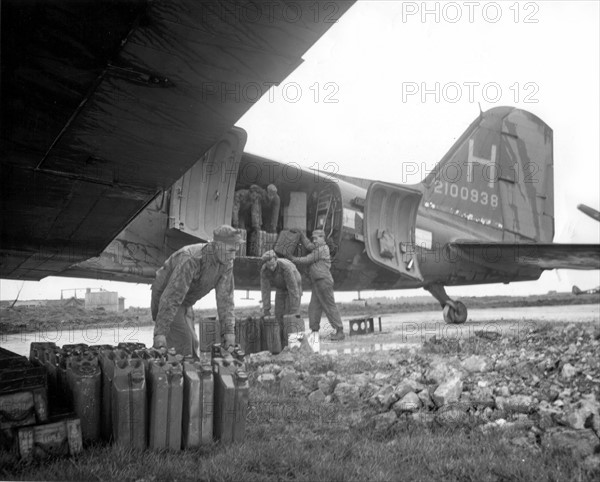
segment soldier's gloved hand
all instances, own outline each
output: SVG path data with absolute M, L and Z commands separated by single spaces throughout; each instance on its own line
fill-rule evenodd
M 263 311 L 263 315 L 266 316 L 270 316 L 270 309 L 264 309 Z
M 235 334 L 226 334 L 222 337 L 224 338 L 224 343 L 223 341 L 224 348 L 228 348 L 230 346 L 235 345 Z
M 166 336 L 162 335 L 155 335 L 154 338 L 153 347 L 157 349 L 163 348 L 167 348 Z

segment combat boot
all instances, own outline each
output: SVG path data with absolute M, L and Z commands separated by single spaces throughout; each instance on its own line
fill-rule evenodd
M 343 331 L 343 328 L 340 328 L 336 330 L 336 333 L 331 335 L 330 338 L 331 341 L 340 341 L 345 339 L 345 335 Z

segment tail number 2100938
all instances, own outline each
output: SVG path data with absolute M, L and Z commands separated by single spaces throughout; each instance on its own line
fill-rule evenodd
M 484 205 L 484 206 L 489 205 L 495 209 L 498 205 L 498 196 L 495 194 L 488 194 L 488 192 L 479 190 L 474 188 L 469 188 L 465 186 L 461 186 L 443 181 L 435 181 L 434 193 L 461 199 L 465 201 L 469 201 L 473 203 Z

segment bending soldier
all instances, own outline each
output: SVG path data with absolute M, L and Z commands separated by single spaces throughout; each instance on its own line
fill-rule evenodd
M 237 246 L 242 240 L 239 231 L 226 224 L 214 230 L 212 242 L 189 245 L 182 248 L 171 255 L 157 272 L 152 288 L 151 309 L 154 324 L 154 348 L 174 347 L 179 355 L 198 355 L 199 342 L 194 327 L 193 305 L 207 294 L 214 288 L 221 331 L 226 347 L 235 343 L 234 326 L 234 289 L 233 266 Z
M 298 270 L 292 262 L 286 259 L 278 258 L 275 252 L 271 250 L 263 254 L 262 259 L 263 263 L 260 276 L 264 316 L 270 315 L 271 304 L 270 299 L 271 287 L 276 287 L 275 308 L 275 316 L 282 327 L 283 322 L 283 316 L 286 314 L 299 314 L 300 302 L 302 294 L 302 283 L 301 276 Z
M 246 229 L 248 214 L 250 214 L 251 222 L 251 228 L 257 231 L 260 230 L 263 223 L 262 218 L 263 209 L 269 212 L 269 221 L 265 223 L 265 230 L 275 234 L 279 215 L 280 201 L 276 186 L 269 184 L 266 191 L 258 185 L 252 184 L 249 189 L 241 189 L 235 192 L 234 197 L 234 201 L 232 223 L 233 227 Z
M 291 261 L 298 265 L 308 265 L 312 288 L 311 298 L 308 309 L 310 329 L 314 332 L 318 332 L 320 328 L 320 322 L 323 311 L 324 311 L 331 325 L 337 331 L 329 337 L 333 340 L 341 340 L 345 338 L 340 314 L 334 299 L 333 278 L 330 271 L 331 261 L 329 249 L 325 241 L 325 234 L 323 230 L 317 229 L 312 232 L 312 243 L 302 231 L 301 240 L 306 249 L 311 251 L 306 257 L 290 257 Z M 290 230 L 297 233 L 297 230 Z

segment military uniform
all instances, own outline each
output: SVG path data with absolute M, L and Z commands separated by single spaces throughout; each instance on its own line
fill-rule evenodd
M 302 233 L 301 241 L 307 250 L 311 251 L 307 256 L 298 258 L 291 258 L 294 263 L 300 265 L 308 265 L 312 288 L 311 298 L 308 309 L 309 320 L 309 324 L 312 331 L 318 331 L 320 328 L 320 322 L 323 311 L 334 329 L 339 333 L 343 331 L 343 325 L 339 311 L 335 302 L 334 293 L 334 285 L 333 278 L 330 271 L 331 261 L 329 249 L 326 244 L 317 245 L 313 243 Z
M 238 232 L 229 226 L 222 226 L 214 231 L 215 241 L 204 244 L 196 244 L 183 247 L 171 255 L 157 273 L 152 288 L 151 309 L 152 317 L 155 323 L 154 335 L 156 344 L 157 337 L 166 337 L 166 344 L 168 348 L 174 347 L 179 354 L 185 355 L 198 354 L 198 340 L 194 327 L 193 305 L 215 288 L 218 315 L 221 326 L 221 335 L 234 335 L 234 297 L 233 258 L 225 260 L 219 253 L 225 242 L 240 242 L 241 238 Z
M 262 210 L 269 211 L 269 221 L 265 223 L 265 229 L 271 233 L 275 233 L 279 216 L 280 204 L 280 199 L 275 186 L 270 184 L 266 191 L 258 185 L 251 185 L 249 189 L 241 189 L 235 192 L 234 197 L 232 224 L 235 227 L 246 228 L 247 216 L 249 211 L 251 220 L 251 227 L 255 230 L 260 230 L 263 223 Z
M 270 295 L 272 286 L 276 288 L 275 305 L 275 317 L 281 323 L 283 323 L 283 315 L 288 314 L 294 314 L 299 312 L 302 289 L 302 283 L 301 276 L 299 272 L 292 262 L 286 259 L 276 259 L 277 264 L 275 270 L 269 269 L 265 263 L 261 269 L 261 288 L 263 309 L 266 313 L 271 307 Z M 263 259 L 270 258 L 272 252 L 272 257 L 277 257 L 273 251 L 269 251 L 263 255 Z

